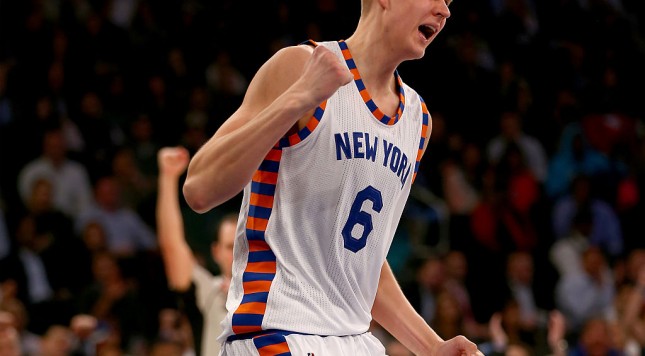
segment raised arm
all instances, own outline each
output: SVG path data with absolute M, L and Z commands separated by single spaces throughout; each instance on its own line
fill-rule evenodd
M 186 200 L 191 208 L 201 214 L 237 195 L 251 179 L 253 174 L 274 144 L 302 119 L 303 123 L 310 117 L 317 106 L 332 95 L 339 87 L 351 81 L 353 77 L 345 65 L 329 50 L 319 45 L 313 50 L 307 46 L 294 46 L 280 50 L 260 68 L 251 82 L 241 106 L 218 130 L 204 146 L 198 151 L 189 164 L 187 177 L 183 189 Z
M 158 153 L 159 174 L 158 179 L 158 194 L 156 206 L 156 223 L 160 249 L 162 256 L 169 285 L 175 291 L 185 291 L 190 287 L 193 268 L 195 263 L 193 254 L 185 239 L 184 226 L 179 201 L 179 178 L 186 170 L 189 160 L 189 153 L 184 147 L 164 147 Z
M 439 355 L 443 356 L 482 355 L 477 349 L 476 345 L 462 336 L 445 341 L 435 333 L 432 329 L 414 309 L 403 293 L 388 263 L 385 262 L 382 267 L 378 289 L 372 311 L 373 318 L 392 335 L 416 355 Z

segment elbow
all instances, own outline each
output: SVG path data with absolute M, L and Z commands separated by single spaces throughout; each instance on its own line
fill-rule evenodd
M 206 199 L 206 195 L 201 192 L 193 181 L 187 179 L 182 188 L 183 195 L 186 202 L 191 209 L 196 212 L 200 214 L 206 213 L 212 208 Z

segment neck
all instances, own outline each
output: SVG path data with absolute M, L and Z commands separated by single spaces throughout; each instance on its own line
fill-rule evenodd
M 368 20 L 363 20 L 359 25 L 356 31 L 344 42 L 346 42 L 363 80 L 370 83 L 376 87 L 383 88 L 387 86 L 393 90 L 395 87 L 394 76 L 393 74 L 402 61 L 398 58 L 391 57 L 390 53 L 396 53 L 392 50 L 388 50 L 387 46 L 383 47 L 383 42 L 387 43 L 386 34 L 377 28 L 369 26 Z

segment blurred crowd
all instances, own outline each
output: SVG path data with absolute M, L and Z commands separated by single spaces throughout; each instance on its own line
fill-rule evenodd
M 454 2 L 446 29 L 427 50 L 424 59 L 404 63 L 399 70 L 403 80 L 424 96 L 433 118 L 432 136 L 388 258 L 406 295 L 428 323 L 445 339 L 463 333 L 491 354 L 524 355 L 641 355 L 645 347 L 645 3 L 640 0 L 488 0 Z M 191 300 L 169 290 L 159 251 L 155 228 L 157 153 L 160 147 L 182 145 L 193 154 L 240 103 L 256 68 L 279 48 L 308 40 L 337 40 L 349 37 L 360 12 L 359 1 L 318 0 L 314 1 L 275 0 L 256 3 L 190 0 L 0 0 L 0 355 L 198 355 L 185 311 Z M 207 249 L 219 217 L 240 208 L 238 197 L 202 216 L 182 205 L 188 238 L 201 264 L 218 273 Z M 370 330 L 382 340 L 391 356 L 410 354 L 376 324 Z

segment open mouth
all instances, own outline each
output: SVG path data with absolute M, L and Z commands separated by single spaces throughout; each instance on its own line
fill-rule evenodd
M 424 36 L 426 40 L 429 40 L 436 32 L 435 28 L 431 26 L 427 25 L 420 25 L 418 28 L 420 33 Z

